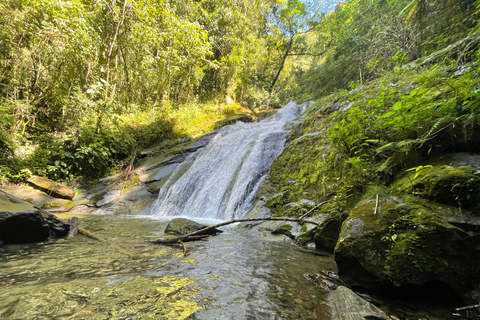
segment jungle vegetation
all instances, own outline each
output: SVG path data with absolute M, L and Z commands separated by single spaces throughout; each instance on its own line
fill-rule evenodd
M 480 0 L 360 0 L 338 1 L 263 0 L 44 0 L 3 0 L 0 6 L 0 182 L 18 182 L 33 173 L 68 182 L 82 177 L 95 178 L 122 168 L 142 148 L 167 139 L 191 137 L 213 129 L 213 123 L 229 114 L 264 110 L 280 106 L 289 100 L 317 100 L 317 104 L 349 99 L 359 101 L 345 119 L 337 121 L 330 138 L 342 153 L 337 159 L 354 170 L 382 160 L 386 171 L 399 165 L 384 162 L 405 145 L 419 147 L 442 130 L 474 127 L 478 123 L 479 73 L 478 55 Z M 391 87 L 399 82 L 416 83 L 407 93 Z M 462 66 L 467 69 L 455 77 L 452 71 Z M 375 148 L 390 154 L 367 153 Z M 368 179 L 360 169 L 357 179 Z

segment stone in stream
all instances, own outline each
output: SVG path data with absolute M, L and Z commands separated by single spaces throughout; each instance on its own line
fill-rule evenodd
M 176 235 L 185 235 L 207 227 L 207 226 L 198 223 L 194 221 L 183 218 L 176 218 L 171 220 L 167 226 L 165 230 L 165 234 Z M 202 232 L 201 235 L 215 235 L 218 233 L 222 233 L 223 231 L 216 229 L 212 229 L 205 232 Z
M 321 302 L 317 308 L 316 313 L 316 318 L 319 319 L 344 320 L 349 320 L 382 319 L 386 320 L 391 319 L 382 310 L 365 300 L 346 287 L 342 286 L 329 293 L 326 300 Z
M 0 240 L 6 243 L 24 243 L 44 241 L 50 237 L 62 237 L 68 235 L 70 226 L 49 213 L 43 212 L 35 207 L 31 204 L 8 194 L 0 190 Z

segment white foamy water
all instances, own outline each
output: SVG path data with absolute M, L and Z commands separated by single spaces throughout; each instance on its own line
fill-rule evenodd
M 241 122 L 222 128 L 212 139 L 207 146 L 191 155 L 175 170 L 170 178 L 160 190 L 158 198 L 145 214 L 160 216 L 186 216 L 225 220 L 229 220 L 243 217 L 251 207 L 256 197 L 257 192 L 275 158 L 282 152 L 289 129 L 284 124 L 295 119 L 313 103 L 310 102 L 299 105 L 291 102 L 274 115 L 258 123 L 245 123 Z

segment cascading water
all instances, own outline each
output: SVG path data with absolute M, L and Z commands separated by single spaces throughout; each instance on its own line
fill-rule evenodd
M 211 140 L 208 145 L 189 156 L 175 171 L 159 192 L 158 198 L 149 209 L 147 214 L 158 216 L 186 216 L 225 220 L 236 219 L 244 216 L 250 208 L 255 199 L 257 191 L 275 158 L 282 152 L 289 129 L 285 125 L 296 118 L 310 106 L 313 102 L 308 102 L 298 106 L 291 102 L 274 115 L 258 123 L 245 123 L 241 122 L 222 128 Z

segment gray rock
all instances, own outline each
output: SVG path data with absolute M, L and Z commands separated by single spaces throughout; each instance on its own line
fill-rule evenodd
M 391 319 L 382 310 L 365 300 L 346 287 L 342 286 L 329 293 L 326 300 L 318 305 L 316 312 L 316 318 L 319 319 L 344 320 L 354 320 L 377 319 L 382 319 L 386 320 Z
M 112 202 L 120 195 L 121 191 L 119 190 L 112 190 L 114 191 L 110 191 L 103 195 L 103 197 L 98 201 L 96 203 L 97 206 L 100 207 Z
M 139 176 L 140 177 L 140 181 L 144 183 L 150 183 L 159 181 L 169 175 L 177 168 L 179 164 L 171 164 L 171 165 L 164 167 L 160 167 L 155 169 L 142 172 Z
M 165 230 L 165 234 L 176 235 L 184 235 L 189 233 L 194 232 L 207 227 L 207 226 L 200 224 L 194 221 L 183 218 L 176 218 L 171 220 L 167 226 Z M 212 229 L 205 232 L 201 233 L 201 235 L 214 235 L 223 231 L 216 229 Z

